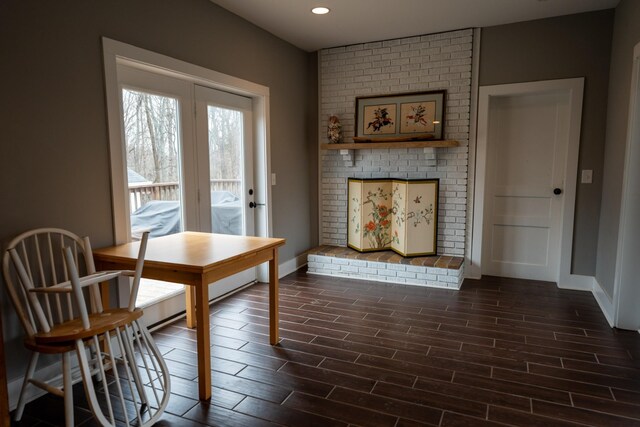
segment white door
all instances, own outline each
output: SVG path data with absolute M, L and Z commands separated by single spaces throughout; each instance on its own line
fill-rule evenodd
M 186 230 L 242 235 L 254 235 L 254 210 L 248 207 L 253 201 L 252 99 L 198 86 L 187 81 L 118 64 L 118 73 L 125 165 L 127 171 L 126 196 L 127 215 L 122 216 L 127 221 L 128 240 L 138 239 L 144 231 L 150 231 L 152 239 Z M 184 286 L 178 284 L 142 279 L 137 304 L 145 308 L 145 318 L 148 324 L 153 324 L 185 310 Z M 209 296 L 213 299 L 257 279 L 255 268 L 210 285 Z
M 195 90 L 196 114 L 197 161 L 199 173 L 200 231 L 246 236 L 255 235 L 254 166 L 252 127 L 252 99 L 230 93 L 196 85 Z M 228 278 L 216 282 L 214 287 L 210 285 L 209 294 L 212 299 L 256 280 L 256 268 L 251 268 Z
M 124 66 L 118 65 L 118 75 L 120 94 L 120 108 L 125 158 L 124 163 L 127 179 L 124 184 L 126 201 L 122 205 L 127 207 L 126 215 L 121 216 L 126 222 L 128 241 L 139 239 L 143 231 L 149 231 L 151 239 L 189 229 L 197 229 L 197 189 L 193 173 L 195 169 L 194 138 L 192 120 L 193 102 L 192 89 L 187 82 Z M 136 304 L 144 309 L 144 316 L 147 324 L 154 324 L 185 310 L 184 285 L 142 278 Z
M 569 129 L 571 98 L 569 92 L 560 90 L 540 93 L 528 93 L 494 97 L 489 100 L 483 237 L 482 244 L 482 274 L 551 281 L 557 281 L 559 273 L 566 165 L 569 142 Z

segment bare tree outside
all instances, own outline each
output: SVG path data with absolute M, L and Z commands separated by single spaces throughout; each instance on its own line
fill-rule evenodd
M 126 143 L 127 164 L 130 180 L 129 185 L 131 213 L 153 200 L 180 200 L 179 184 L 180 180 L 180 164 L 179 103 L 175 98 L 128 89 L 122 89 L 124 130 Z M 207 110 L 208 128 L 208 139 L 211 191 L 227 191 L 239 197 L 242 190 L 241 183 L 243 170 L 242 145 L 243 131 L 242 112 L 221 107 L 209 106 Z M 138 179 L 134 183 L 131 179 L 132 175 Z
M 243 162 L 242 155 L 243 127 L 242 113 L 231 109 L 209 106 L 208 111 L 209 144 L 210 174 L 212 185 L 211 190 L 224 190 L 229 191 L 239 196 Z
M 177 119 L 178 109 L 178 103 L 176 99 L 164 96 L 156 95 L 124 89 L 123 94 L 124 125 L 127 150 L 127 166 L 153 183 L 178 182 L 179 178 L 179 157 Z

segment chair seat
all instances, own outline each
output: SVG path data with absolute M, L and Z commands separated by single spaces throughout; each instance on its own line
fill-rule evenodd
M 140 318 L 143 314 L 142 309 L 136 309 L 131 312 L 124 308 L 106 310 L 101 313 L 93 314 L 89 315 L 90 329 L 84 329 L 81 318 L 75 319 L 71 321 L 56 325 L 50 332 L 46 333 L 41 332 L 34 335 L 34 340 L 36 345 L 65 344 L 69 344 L 73 343 L 78 339 L 85 339 L 102 334 L 108 331 L 128 324 Z
M 73 342 L 60 343 L 40 344 L 36 343 L 34 339 L 26 337 L 24 341 L 24 346 L 28 349 L 36 352 L 48 354 L 62 354 L 68 352 L 75 351 L 75 343 Z

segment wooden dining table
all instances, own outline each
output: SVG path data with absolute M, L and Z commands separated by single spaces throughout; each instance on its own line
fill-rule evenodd
M 263 263 L 269 262 L 269 318 L 270 332 L 269 341 L 271 345 L 278 344 L 278 248 L 286 243 L 283 238 L 269 238 L 193 232 L 183 232 L 150 239 L 147 246 L 142 277 L 187 285 L 186 301 L 187 323 L 189 327 L 196 326 L 199 400 L 208 400 L 211 396 L 211 369 L 209 303 L 209 284 Z M 134 269 L 139 247 L 139 241 L 94 250 L 94 258 L 97 270 L 107 270 Z

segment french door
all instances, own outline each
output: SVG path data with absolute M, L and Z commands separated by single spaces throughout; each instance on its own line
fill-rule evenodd
M 251 99 L 206 87 L 195 85 L 196 139 L 196 153 L 198 174 L 200 231 L 227 234 L 249 236 L 255 235 L 254 205 L 254 165 L 252 127 L 252 110 Z M 214 287 L 210 286 L 209 295 L 215 298 L 245 284 L 256 280 L 256 269 L 252 268 L 217 282 Z
M 254 210 L 248 207 L 252 201 L 254 161 L 252 146 L 252 99 L 196 85 L 188 81 L 118 64 L 124 151 L 127 174 L 126 188 L 128 212 L 124 217 L 128 220 L 129 240 L 139 239 L 145 230 L 153 238 L 188 230 L 240 235 L 254 235 Z M 150 325 L 184 310 L 184 286 L 158 281 L 144 280 L 139 291 L 138 305 L 145 307 L 145 318 Z M 210 285 L 209 296 L 215 298 L 255 280 L 257 272 L 253 269 Z

